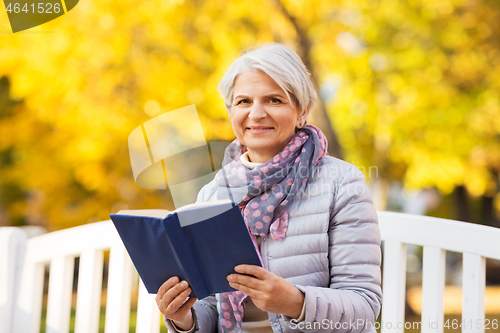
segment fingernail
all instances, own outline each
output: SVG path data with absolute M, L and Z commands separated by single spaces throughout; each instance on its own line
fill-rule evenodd
M 240 272 L 241 268 L 240 266 L 236 266 L 235 269 L 236 272 Z
M 232 281 L 233 280 L 233 276 L 232 275 L 228 275 L 227 279 L 229 280 L 227 281 Z
M 186 288 L 188 286 L 188 282 L 186 281 L 182 281 L 181 284 L 182 287 Z

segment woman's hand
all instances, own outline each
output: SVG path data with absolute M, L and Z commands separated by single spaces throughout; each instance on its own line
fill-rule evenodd
M 304 293 L 277 275 L 261 267 L 253 265 L 239 265 L 235 267 L 235 271 L 242 274 L 232 274 L 228 276 L 230 286 L 247 294 L 258 308 L 264 311 L 283 314 L 296 319 L 300 316 L 305 297 Z M 253 275 L 252 276 L 242 275 L 243 274 Z
M 164 283 L 162 285 L 159 289 L 155 299 L 158 307 L 162 314 L 168 319 L 172 320 L 178 328 L 188 331 L 192 327 L 193 323 L 193 318 L 191 309 L 197 299 L 192 297 L 187 299 L 191 291 L 191 289 L 186 281 L 180 281 L 178 277 L 172 277 Z

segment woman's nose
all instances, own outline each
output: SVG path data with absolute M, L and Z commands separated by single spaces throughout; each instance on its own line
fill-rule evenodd
M 259 119 L 264 118 L 268 115 L 267 114 L 265 110 L 265 106 L 263 104 L 256 102 L 251 106 L 250 111 L 250 112 L 248 116 L 251 119 Z

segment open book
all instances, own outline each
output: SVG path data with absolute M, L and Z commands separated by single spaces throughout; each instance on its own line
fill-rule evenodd
M 234 291 L 228 284 L 227 275 L 235 272 L 233 268 L 241 263 L 262 266 L 238 206 L 229 200 L 220 200 L 211 202 L 191 204 L 179 208 L 173 211 L 161 210 L 123 210 L 110 216 L 148 292 L 154 294 L 164 282 L 173 276 L 177 276 L 182 280 L 188 281 L 193 291 L 190 296 L 200 299 L 215 293 Z

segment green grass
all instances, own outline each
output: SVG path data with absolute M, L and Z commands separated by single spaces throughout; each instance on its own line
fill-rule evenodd
M 135 333 L 137 313 L 136 309 L 132 309 L 130 313 L 129 326 L 129 333 Z M 101 307 L 100 313 L 99 324 L 99 333 L 104 333 L 105 323 L 105 308 Z M 76 312 L 74 308 L 71 310 L 70 323 L 70 328 L 69 332 L 74 333 L 75 319 L 75 314 Z M 43 310 L 42 313 L 40 333 L 45 333 L 46 327 L 46 310 Z M 163 317 L 161 317 L 160 329 L 160 333 L 167 333 L 168 331 L 163 322 Z

